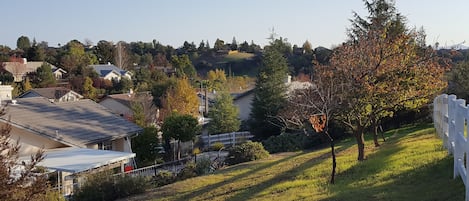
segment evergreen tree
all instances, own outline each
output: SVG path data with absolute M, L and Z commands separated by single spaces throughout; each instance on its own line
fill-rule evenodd
M 218 95 L 213 106 L 209 111 L 208 116 L 211 120 L 208 129 L 210 134 L 221 133 L 235 132 L 235 131 L 239 130 L 240 125 L 240 121 L 238 118 L 239 111 L 237 107 L 233 103 L 232 97 L 229 93 L 225 92 L 218 93 Z
M 48 87 L 56 84 L 56 80 L 53 73 L 52 74 L 52 69 L 50 65 L 46 63 L 45 63 L 39 67 L 36 72 L 37 72 L 38 80 L 38 84 L 37 82 L 38 87 Z
M 288 67 L 286 59 L 278 50 L 270 46 L 267 47 L 262 59 L 262 65 L 257 76 L 254 92 L 255 95 L 252 104 L 252 108 L 250 116 L 250 124 L 251 132 L 259 139 L 264 139 L 270 136 L 280 134 L 280 129 L 279 124 L 275 117 L 279 111 L 284 105 L 286 101 L 286 89 L 285 80 L 288 75 Z
M 238 49 L 238 45 L 236 40 L 235 37 L 233 37 L 232 42 L 230 45 L 230 49 L 233 50 L 233 51 Z
M 86 77 L 84 81 L 83 88 L 83 95 L 85 98 L 94 99 L 95 99 L 97 95 L 97 91 L 96 88 L 93 87 L 93 82 L 91 78 L 87 77 Z
M 31 43 L 28 37 L 26 36 L 22 36 L 17 39 L 17 48 L 22 50 L 24 51 L 26 51 L 31 47 Z

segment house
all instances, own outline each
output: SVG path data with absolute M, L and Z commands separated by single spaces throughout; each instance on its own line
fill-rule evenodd
M 250 89 L 242 93 L 232 95 L 233 97 L 233 104 L 237 107 L 238 107 L 239 112 L 238 117 L 241 121 L 246 121 L 249 119 L 251 111 L 251 107 L 252 101 L 254 97 L 254 89 Z
M 3 62 L 2 64 L 2 68 L 12 74 L 13 77 L 15 82 L 19 82 L 23 81 L 28 73 L 36 72 L 38 68 L 42 66 L 44 64 L 49 64 L 56 79 L 62 79 L 64 75 L 64 74 L 68 73 L 66 71 L 51 64 L 43 61 L 27 61 L 26 57 L 21 59 L 16 59 L 16 61 L 7 62 Z
M 49 101 L 54 102 L 72 101 L 76 101 L 84 98 L 83 96 L 78 93 L 66 88 L 62 87 L 52 87 L 48 88 L 38 88 L 32 89 L 18 96 L 18 98 L 42 97 L 49 99 Z
M 251 107 L 252 101 L 254 97 L 254 91 L 255 90 L 251 89 L 239 94 L 235 94 L 233 100 L 233 104 L 237 106 L 239 110 L 239 116 L 238 116 L 240 120 L 245 121 L 249 119 L 251 111 Z M 287 76 L 285 80 L 285 83 L 287 87 L 287 94 L 291 93 L 295 90 L 300 89 L 305 89 L 311 87 L 313 87 L 313 84 L 309 82 L 292 81 L 291 76 Z
M 116 66 L 109 63 L 108 64 L 92 65 L 89 66 L 94 69 L 98 74 L 100 77 L 101 78 L 108 80 L 114 80 L 112 79 L 119 80 L 123 77 L 128 79 L 130 80 L 132 79 L 132 75 L 131 72 L 124 70 Z
M 167 75 L 170 76 L 176 73 L 176 69 L 170 66 L 169 67 L 165 66 L 155 66 L 155 69 L 163 72 Z
M 40 97 L 31 97 L 12 100 L 5 110 L 5 114 L 0 117 L 0 126 L 11 125 L 10 140 L 14 143 L 18 141 L 21 147 L 19 161 L 30 161 L 30 155 L 43 148 L 45 157 L 38 165 L 56 173 L 62 186 L 68 186 L 67 190 L 61 191 L 67 194 L 73 193 L 73 188 L 81 176 L 87 172 L 120 167 L 122 172 L 126 164 L 130 163 L 135 156 L 132 152 L 131 138 L 142 132 L 142 128 L 112 113 L 102 106 L 88 99 L 84 99 L 73 101 L 57 101 L 51 102 L 48 98 Z
M 130 138 L 142 131 L 142 128 L 112 113 L 102 106 L 90 100 L 86 99 L 74 101 L 56 102 L 49 101 L 49 99 L 41 97 L 32 97 L 30 98 L 20 98 L 8 105 L 5 115 L 0 117 L 0 123 L 6 124 L 8 121 L 13 125 L 12 132 L 12 138 L 16 139 L 19 138 L 22 145 L 22 153 L 27 154 L 31 154 L 42 147 L 49 149 L 69 147 L 111 150 L 126 152 L 131 152 Z
M 54 76 L 56 79 L 57 80 L 64 79 L 65 75 L 67 72 L 61 68 L 58 68 L 54 66 L 52 69 L 52 72 Z
M 145 118 L 150 120 L 150 123 L 156 123 L 158 116 L 158 110 L 153 102 L 153 96 L 148 92 L 133 93 L 132 89 L 129 93 L 108 95 L 103 98 L 99 103 L 99 104 L 103 106 L 115 114 L 124 117 L 125 119 L 132 120 L 134 112 L 132 108 L 132 104 L 137 102 L 142 104 L 145 113 Z

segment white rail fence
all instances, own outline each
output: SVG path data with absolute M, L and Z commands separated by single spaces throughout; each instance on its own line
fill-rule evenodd
M 153 177 L 157 175 L 162 171 L 168 171 L 176 175 L 185 167 L 185 163 L 187 163 L 190 159 L 191 158 L 186 158 L 176 161 L 174 161 L 161 164 L 157 164 L 141 168 L 136 169 L 129 171 L 121 173 L 114 174 L 113 176 L 121 176 L 123 175 L 134 176 Z
M 242 132 L 236 132 L 213 135 L 206 136 L 208 135 L 200 136 L 203 141 L 204 145 L 206 145 L 206 147 L 210 148 L 214 143 L 219 142 L 224 143 L 225 147 L 229 146 L 233 146 L 237 144 L 240 144 L 247 141 L 254 137 L 249 131 L 246 131 Z
M 460 176 L 465 186 L 466 195 L 465 200 L 469 201 L 469 158 L 469 142 L 466 136 L 468 130 L 469 120 L 469 110 L 465 100 L 459 99 L 454 95 L 442 94 L 434 99 L 433 106 L 433 117 L 434 125 L 438 134 L 443 139 L 443 146 L 448 150 L 449 154 L 453 154 L 454 159 L 453 172 L 454 178 Z

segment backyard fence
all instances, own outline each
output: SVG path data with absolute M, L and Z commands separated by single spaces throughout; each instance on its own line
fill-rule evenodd
M 210 148 L 214 143 L 219 142 L 223 143 L 225 147 L 229 146 L 233 146 L 237 144 L 240 144 L 247 141 L 254 137 L 249 131 L 245 131 L 243 132 L 234 132 L 221 134 L 213 135 L 208 135 L 201 136 L 201 138 L 203 142 L 206 147 Z
M 469 109 L 464 99 L 457 99 L 455 95 L 450 95 L 442 94 L 434 99 L 433 106 L 433 117 L 434 125 L 438 134 L 443 139 L 443 145 L 454 158 L 453 173 L 454 178 L 460 176 L 465 186 L 465 200 L 469 201 L 469 173 L 468 175 L 469 167 L 469 140 L 465 137 L 468 129 L 469 117 Z
M 159 172 L 164 171 L 168 171 L 174 173 L 172 174 L 177 174 L 184 168 L 185 164 L 186 163 L 191 159 L 189 158 L 185 158 L 177 161 L 173 161 L 161 164 L 157 164 L 141 168 L 136 169 L 121 173 L 115 174 L 115 176 L 124 175 L 138 176 L 151 177 L 156 176 Z

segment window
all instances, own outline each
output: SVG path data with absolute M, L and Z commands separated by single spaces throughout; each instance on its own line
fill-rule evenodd
M 112 141 L 105 141 L 107 142 L 98 143 L 98 149 L 103 150 L 112 150 Z

